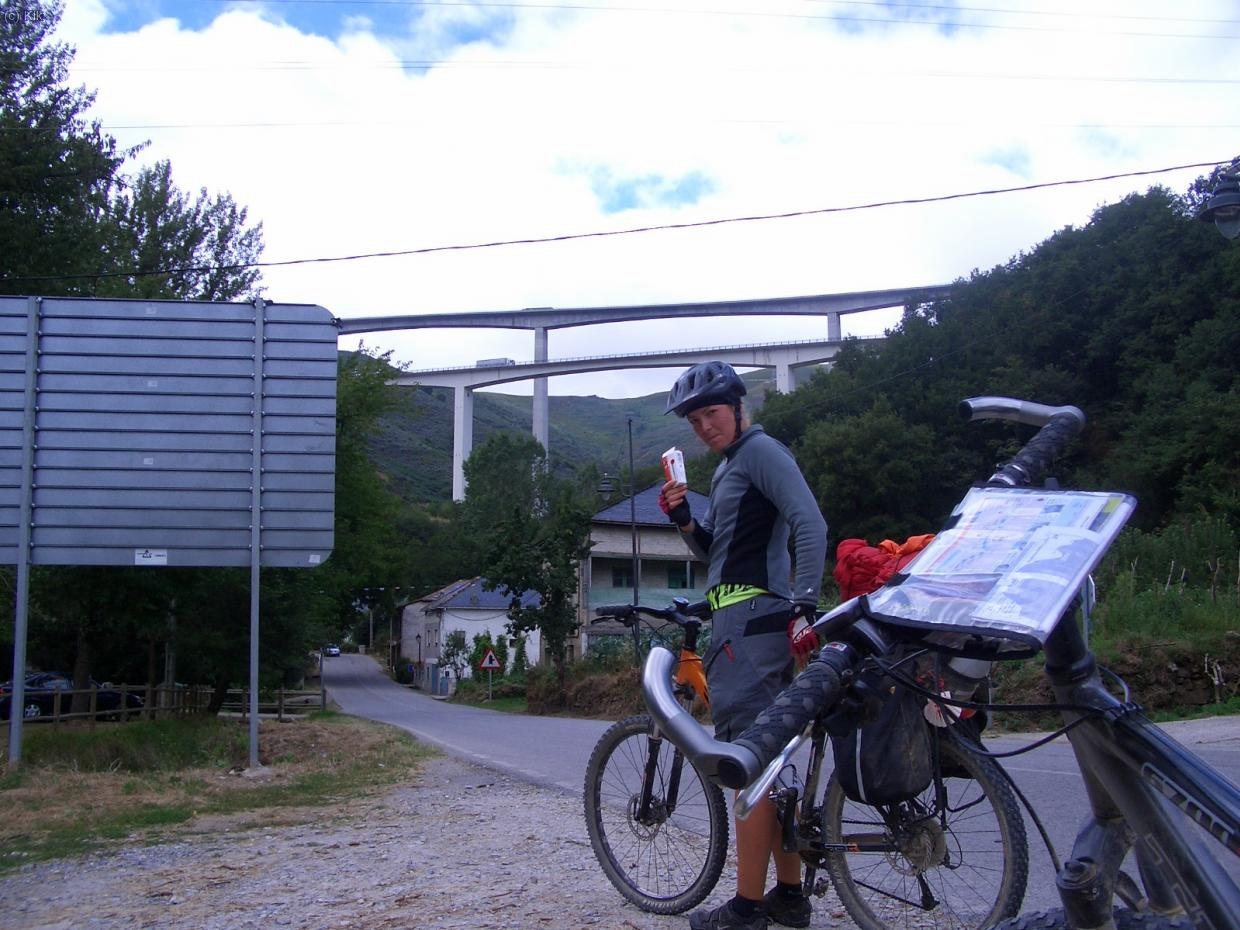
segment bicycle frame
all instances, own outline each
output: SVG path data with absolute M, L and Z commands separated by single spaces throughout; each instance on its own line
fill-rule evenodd
M 1161 731 L 1132 704 L 1119 701 L 1104 688 L 1093 657 L 1071 615 L 1063 617 L 1045 646 L 1046 670 L 1058 702 L 1103 712 L 1099 714 L 1065 711 L 1065 723 L 1081 722 L 1067 733 L 1084 780 L 1091 811 L 1075 840 L 1072 855 L 1058 872 L 1057 884 L 1070 927 L 1106 927 L 1116 893 L 1132 907 L 1140 903 L 1140 892 L 1119 870 L 1129 849 L 1134 848 L 1149 907 L 1159 913 L 1177 913 L 1181 907 L 1200 930 L 1234 930 L 1240 926 L 1240 891 L 1201 838 L 1185 829 L 1177 810 L 1190 818 L 1233 853 L 1240 856 L 1240 789 Z

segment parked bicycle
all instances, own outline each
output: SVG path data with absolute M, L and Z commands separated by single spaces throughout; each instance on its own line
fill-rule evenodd
M 727 853 L 729 837 L 728 811 L 722 791 L 685 760 L 684 754 L 655 730 L 649 714 L 622 719 L 607 730 L 597 743 L 587 764 L 584 792 L 586 822 L 593 849 L 608 878 L 624 897 L 649 913 L 679 914 L 699 904 L 711 892 L 721 873 Z M 672 699 L 688 714 L 697 700 L 708 706 L 708 691 L 698 644 L 703 619 L 709 616 L 709 604 L 678 598 L 667 608 L 621 605 L 596 608 L 601 619 L 615 619 L 631 629 L 644 618 L 677 625 L 684 633 L 673 683 Z
M 1049 407 L 1007 398 L 966 399 L 961 408 L 970 419 L 1007 419 L 1042 427 L 1015 457 L 959 503 L 947 527 L 898 578 L 875 593 L 850 600 L 819 618 L 814 627 L 827 646 L 785 692 L 733 743 L 718 742 L 671 700 L 666 678 L 674 659 L 666 650 L 652 649 L 643 673 L 643 693 L 659 731 L 678 746 L 701 773 L 741 792 L 738 811 L 770 793 L 783 794 L 779 781 L 797 743 L 850 700 L 869 669 L 877 668 L 915 688 L 916 682 L 888 658 L 902 649 L 927 656 L 940 653 L 989 661 L 1044 653 L 1048 678 L 1084 781 L 1089 810 L 1068 857 L 1056 871 L 1062 909 L 1003 920 L 996 930 L 1170 930 L 1192 926 L 1200 930 L 1236 930 L 1240 925 L 1240 892 L 1202 834 L 1209 835 L 1233 855 L 1240 855 L 1240 789 L 1149 722 L 1119 679 L 1108 673 L 1119 695 L 1106 686 L 1078 617 L 1091 601 L 1090 575 L 1136 506 L 1124 493 L 1034 490 L 1058 454 L 1085 424 L 1076 407 Z M 946 711 L 984 705 L 937 696 L 928 688 L 925 695 Z M 828 870 L 843 854 L 827 851 Z
M 838 774 L 823 765 L 831 757 L 828 729 L 840 736 L 859 729 L 874 713 L 882 686 L 876 679 L 873 690 L 828 721 L 823 718 L 809 736 L 803 784 L 785 778 L 774 793 L 785 847 L 803 857 L 805 892 L 822 896 L 833 886 L 849 914 L 864 930 L 887 930 L 909 926 L 974 930 L 1018 911 L 1025 893 L 1028 859 L 1024 826 L 1011 785 L 997 763 L 967 749 L 963 740 L 977 741 L 977 730 L 931 727 L 916 704 L 917 725 L 933 752 L 924 783 L 898 803 L 866 803 L 849 797 Z M 587 825 L 593 848 L 607 876 L 623 896 L 646 911 L 667 914 L 682 913 L 703 901 L 720 878 L 728 846 L 728 816 L 724 795 L 645 714 L 615 723 L 600 739 L 587 766 L 584 795 Z M 671 659 L 661 670 L 668 682 L 667 696 L 687 717 L 696 698 L 708 706 L 708 692 L 696 642 L 708 605 L 679 599 L 667 608 L 625 605 L 598 608 L 596 613 L 631 625 L 645 618 L 680 625 L 685 637 L 677 660 L 665 648 L 654 651 Z M 955 685 L 971 696 L 982 682 L 954 674 Z M 777 774 L 785 776 L 790 763 L 786 759 Z M 935 670 L 936 683 L 950 669 Z

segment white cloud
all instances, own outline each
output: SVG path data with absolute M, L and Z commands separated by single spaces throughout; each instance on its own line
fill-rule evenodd
M 79 50 L 74 79 L 99 90 L 95 113 L 123 144 L 151 139 L 140 160 L 171 159 L 180 186 L 229 192 L 264 224 L 270 261 L 590 232 L 909 199 L 1227 158 L 1235 154 L 1240 70 L 1234 4 L 1199 2 L 1183 20 L 1157 2 L 1082 2 L 1062 14 L 950 13 L 960 27 L 894 22 L 883 4 L 677 0 L 674 11 L 611 0 L 605 8 L 417 7 L 393 26 L 391 7 L 350 6 L 336 25 L 300 21 L 332 6 L 235 4 L 193 29 L 179 12 L 123 29 L 108 26 L 107 9 L 142 20 L 126 0 L 74 0 L 61 31 Z M 271 269 L 264 274 L 272 299 L 320 303 L 341 316 L 756 298 L 947 282 L 1002 262 L 1068 224 L 1083 224 L 1098 205 L 1158 181 L 1181 190 L 1197 172 L 937 203 L 573 241 Z M 552 355 L 582 355 L 679 343 L 726 344 L 821 334 L 819 321 L 729 319 L 670 325 L 654 323 L 552 333 Z M 533 354 L 528 332 L 417 332 L 366 337 L 417 368 Z M 555 380 L 552 393 L 642 394 L 668 382 L 668 372 Z M 600 177 L 621 185 L 647 181 L 633 208 L 612 213 Z M 684 203 L 655 194 L 687 177 L 705 181 Z M 875 20 L 847 28 L 823 16 L 844 14 Z

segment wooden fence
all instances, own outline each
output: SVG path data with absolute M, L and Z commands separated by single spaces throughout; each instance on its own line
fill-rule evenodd
M 26 692 L 24 703 L 28 710 L 23 719 L 34 722 L 45 721 L 55 724 L 84 720 L 93 726 L 99 720 L 123 721 L 188 716 L 207 713 L 215 690 L 206 686 L 151 686 L 109 685 L 85 689 Z M 283 720 L 327 707 L 325 690 L 278 690 L 259 692 L 258 710 L 260 716 L 271 716 Z M 248 689 L 229 689 L 219 713 L 248 719 L 250 702 Z M 72 712 L 74 695 L 87 695 L 86 709 Z

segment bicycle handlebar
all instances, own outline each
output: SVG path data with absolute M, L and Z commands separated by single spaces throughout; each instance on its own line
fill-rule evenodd
M 982 396 L 963 400 L 959 406 L 960 415 L 969 420 L 996 419 L 1008 420 L 1041 427 L 1038 433 L 1009 461 L 996 470 L 986 484 L 993 486 L 1014 487 L 1029 487 L 1040 481 L 1060 454 L 1085 425 L 1085 414 L 1075 406 L 1056 407 L 1005 397 Z
M 646 704 L 660 731 L 685 753 L 706 777 L 718 780 L 728 787 L 743 787 L 752 777 L 736 783 L 734 776 L 725 773 L 752 772 L 755 778 L 764 766 L 746 746 L 715 740 L 678 702 L 672 690 L 671 675 L 676 658 L 668 649 L 657 646 L 652 648 L 643 668 L 641 685 Z
M 646 704 L 659 729 L 683 752 L 704 775 L 729 788 L 740 789 L 757 779 L 772 760 L 821 713 L 836 703 L 845 681 L 850 679 L 856 655 L 852 647 L 832 642 L 821 653 L 733 743 L 714 739 L 677 701 L 671 687 L 671 672 L 675 659 L 671 652 L 660 647 L 653 648 L 643 668 L 642 689 Z
M 689 620 L 695 619 L 699 620 L 709 615 L 710 611 L 708 602 L 704 600 L 690 603 L 687 599 L 677 598 L 670 607 L 662 608 L 631 604 L 607 605 L 595 607 L 596 622 L 609 619 L 615 620 L 627 626 L 631 626 L 638 622 L 642 614 L 657 619 L 675 622 L 682 626 Z

